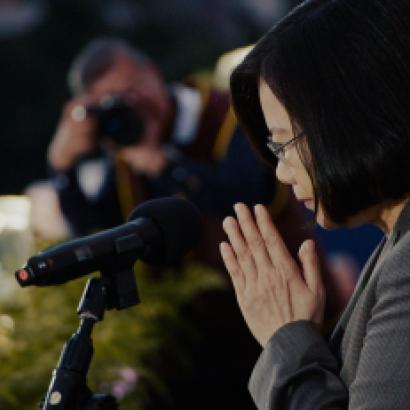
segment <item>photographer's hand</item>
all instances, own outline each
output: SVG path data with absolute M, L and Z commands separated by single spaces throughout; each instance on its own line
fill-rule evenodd
M 229 217 L 224 220 L 223 227 L 228 236 L 230 244 L 223 242 L 221 246 L 221 252 L 224 262 L 232 280 L 240 308 L 247 324 L 254 336 L 262 346 L 266 345 L 272 335 L 282 326 L 293 321 L 302 320 L 310 320 L 320 327 L 322 323 L 325 301 L 325 293 L 321 278 L 318 259 L 312 239 L 305 241 L 300 248 L 299 255 L 301 266 L 291 257 L 283 241 L 271 220 L 269 212 L 261 204 L 255 207 L 256 222 L 247 207 L 242 204 L 235 204 L 237 219 Z
M 154 178 L 160 175 L 167 163 L 167 159 L 163 149 L 159 146 L 144 144 L 145 145 L 128 146 L 117 149 L 117 155 L 123 160 L 136 172 Z
M 48 149 L 48 161 L 53 168 L 59 171 L 66 171 L 72 168 L 79 159 L 86 154 L 93 151 L 97 145 L 95 132 L 96 126 L 96 119 L 91 116 L 86 115 L 85 107 L 92 104 L 88 97 L 82 96 L 69 101 L 64 107 L 58 126 Z

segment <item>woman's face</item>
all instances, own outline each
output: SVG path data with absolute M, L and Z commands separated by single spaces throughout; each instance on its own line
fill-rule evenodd
M 314 211 L 314 194 L 312 182 L 296 148 L 296 144 L 290 144 L 284 148 L 284 155 L 278 161 L 276 172 L 277 178 L 283 183 L 291 186 L 297 200 L 303 202 L 308 209 Z M 274 143 L 284 144 L 294 137 L 291 121 L 287 111 L 262 78 L 259 85 L 259 95 L 261 106 L 267 127 L 269 130 L 269 137 Z M 325 214 L 322 206 L 319 202 L 319 208 L 317 214 L 317 223 L 325 228 L 334 228 L 335 226 Z

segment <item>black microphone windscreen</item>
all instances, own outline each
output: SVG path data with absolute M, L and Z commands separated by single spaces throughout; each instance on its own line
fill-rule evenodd
M 165 255 L 156 255 L 155 249 L 141 260 L 148 262 L 154 261 L 166 264 L 173 264 L 179 262 L 183 255 L 194 247 L 200 240 L 202 233 L 202 225 L 201 216 L 197 208 L 190 201 L 176 197 L 164 197 L 146 201 L 137 207 L 130 215 L 128 219 L 130 221 L 139 218 L 146 218 L 150 219 L 155 223 L 162 234 L 164 243 L 163 251 Z

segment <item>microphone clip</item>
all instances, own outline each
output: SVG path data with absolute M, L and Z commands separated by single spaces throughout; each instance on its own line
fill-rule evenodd
M 92 343 L 92 331 L 96 323 L 103 320 L 106 309 L 124 309 L 140 303 L 133 267 L 123 268 L 125 267 L 112 269 L 107 269 L 101 272 L 101 277 L 95 277 L 88 280 L 80 300 L 77 311 L 80 317 L 80 324 L 77 332 L 72 335 L 64 346 L 57 365 L 53 372 L 46 395 L 40 404 L 41 410 L 118 410 L 118 405 L 114 397 L 103 394 L 93 394 L 87 385 L 87 374 L 92 358 L 94 350 Z

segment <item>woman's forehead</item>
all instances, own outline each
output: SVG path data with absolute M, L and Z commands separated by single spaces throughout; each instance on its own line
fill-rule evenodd
M 292 134 L 293 130 L 292 123 L 286 109 L 272 91 L 266 82 L 262 79 L 260 79 L 259 86 L 259 97 L 262 110 L 265 119 L 266 125 L 271 135 L 286 135 Z

